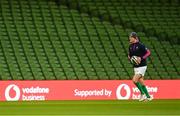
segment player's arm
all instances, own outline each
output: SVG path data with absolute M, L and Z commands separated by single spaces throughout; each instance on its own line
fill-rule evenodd
M 131 58 L 129 54 L 128 55 L 128 60 L 130 60 L 130 58 Z
M 128 58 L 128 60 L 130 60 L 132 56 L 130 51 L 130 47 L 129 46 Z
M 140 59 L 145 59 L 151 55 L 151 53 L 149 49 L 147 48 L 145 48 L 145 52 L 146 50 L 145 55 Z
M 139 57 L 137 61 L 138 61 L 138 64 L 142 63 L 141 62 L 141 60 L 145 59 L 150 56 L 151 53 L 150 50 L 143 45 L 141 45 L 141 48 L 142 52 L 146 53 L 142 56 L 140 57 Z

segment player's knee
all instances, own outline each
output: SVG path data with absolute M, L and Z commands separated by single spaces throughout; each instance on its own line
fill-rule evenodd
M 141 77 L 141 75 L 137 74 L 135 76 L 134 74 L 132 81 L 134 82 L 132 83 L 137 83 Z
M 134 82 L 132 83 L 137 83 L 138 81 L 138 79 L 134 76 L 132 80 Z
M 139 80 L 139 82 L 142 84 L 140 85 L 144 85 L 144 80 L 142 76 Z
M 138 81 L 136 80 L 132 80 L 135 85 Z
M 137 82 L 138 81 L 136 81 L 132 80 L 135 85 Z

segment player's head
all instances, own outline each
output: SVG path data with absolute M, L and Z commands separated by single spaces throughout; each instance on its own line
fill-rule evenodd
M 139 42 L 139 40 L 136 32 L 131 32 L 129 36 L 129 40 L 130 44 Z

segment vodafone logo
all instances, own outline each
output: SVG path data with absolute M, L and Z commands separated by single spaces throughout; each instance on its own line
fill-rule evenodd
M 5 97 L 7 101 L 16 101 L 20 99 L 20 90 L 18 86 L 14 84 L 10 84 L 12 85 L 8 85 L 5 90 Z M 13 97 L 11 96 L 14 91 L 15 93 L 15 95 Z
M 117 90 L 116 90 L 116 97 L 117 97 L 117 99 L 119 99 L 119 100 L 126 100 L 130 98 L 130 95 L 131 95 L 131 90 L 130 90 L 130 87 L 127 84 L 121 84 L 117 87 Z M 124 92 L 122 93 L 122 91 Z M 125 93 L 125 95 L 123 93 Z M 122 95 L 123 94 L 123 95 Z

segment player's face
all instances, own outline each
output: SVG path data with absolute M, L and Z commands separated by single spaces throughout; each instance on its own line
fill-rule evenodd
M 137 40 L 133 37 L 129 37 L 129 40 L 130 44 L 137 42 L 135 41 Z

